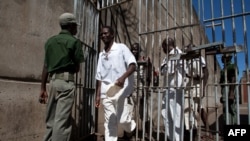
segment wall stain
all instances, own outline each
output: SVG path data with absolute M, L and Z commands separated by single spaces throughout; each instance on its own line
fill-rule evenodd
M 26 3 L 27 0 L 15 0 L 13 1 L 20 5 L 24 5 L 22 4 Z

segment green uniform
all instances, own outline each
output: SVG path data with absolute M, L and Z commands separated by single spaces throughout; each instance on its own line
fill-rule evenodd
M 49 95 L 47 104 L 46 119 L 46 133 L 43 141 L 70 141 L 71 129 L 72 129 L 70 117 L 71 117 L 71 112 L 75 97 L 75 91 L 74 74 L 77 70 L 77 66 L 84 60 L 81 42 L 73 36 L 72 36 L 70 32 L 66 30 L 62 30 L 59 35 L 54 36 L 49 39 L 48 40 L 45 45 L 45 64 L 49 73 L 51 77 L 49 87 Z
M 59 35 L 54 36 L 49 39 L 48 40 L 45 45 L 45 63 L 47 66 L 48 72 L 51 73 L 58 71 L 66 71 L 74 73 L 75 71 L 75 65 L 80 63 L 84 60 L 81 41 L 72 36 L 69 31 L 65 30 L 62 30 L 59 34 Z
M 227 83 L 236 83 L 231 81 L 233 81 L 232 78 L 237 76 L 235 76 L 236 67 L 235 65 L 230 63 L 231 64 L 227 64 L 223 70 L 221 70 L 220 84 L 224 84 L 225 82 L 225 70 L 227 70 Z M 229 111 L 228 115 L 229 125 L 232 125 L 237 123 L 236 106 L 236 100 L 229 102 L 228 105 L 228 111 Z M 226 109 L 226 101 L 225 103 L 226 97 L 225 99 L 226 95 L 226 86 L 222 85 L 221 88 L 222 98 L 221 96 L 221 101 L 223 104 L 223 111 L 224 121 L 226 124 L 226 113 L 225 115 Z M 229 94 L 229 85 L 227 88 L 227 93 Z M 227 96 L 229 97 L 229 95 Z

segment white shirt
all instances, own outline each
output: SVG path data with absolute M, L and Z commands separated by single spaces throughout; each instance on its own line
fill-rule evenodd
M 192 59 L 193 60 L 188 60 L 187 63 L 187 71 L 186 73 L 190 76 L 194 76 L 192 77 L 198 76 L 202 77 L 200 78 L 204 77 L 204 75 L 203 68 L 206 67 L 206 63 L 204 58 L 202 55 L 201 57 Z M 199 80 L 195 79 L 194 78 L 192 84 L 195 85 L 199 86 L 200 82 Z M 191 86 L 191 82 L 190 78 L 186 78 L 186 86 L 189 86 L 187 87 Z
M 199 75 L 200 77 L 200 75 L 202 76 L 204 75 L 202 71 L 202 68 L 206 67 L 206 63 L 204 57 L 202 56 L 199 58 L 195 58 L 191 60 L 187 61 L 188 73 L 191 77 L 191 73 L 193 76 Z
M 162 75 L 166 73 L 167 73 L 168 77 L 168 85 L 171 87 L 176 87 L 174 86 L 180 87 L 182 84 L 182 79 L 185 77 L 181 75 L 186 74 L 182 72 L 185 71 L 186 71 L 186 67 L 185 63 L 182 62 L 186 60 L 176 60 L 168 61 L 168 57 L 167 55 L 164 59 L 162 64 L 160 65 L 163 66 L 165 65 L 165 67 L 161 67 L 161 73 Z M 168 53 L 171 54 L 180 54 L 183 52 L 177 47 L 173 49 Z M 183 68 L 184 66 L 184 70 Z
M 109 52 L 105 52 L 105 50 L 99 53 L 99 57 L 97 66 L 96 79 L 101 81 L 102 82 L 101 87 L 101 98 L 105 98 L 106 97 L 107 87 L 110 83 L 115 83 L 116 80 L 124 74 L 131 63 L 135 63 L 137 66 L 136 60 L 134 56 L 127 46 L 125 44 L 119 43 L 114 42 Z M 124 94 L 127 96 L 131 94 L 133 92 L 134 78 L 133 74 L 131 74 L 125 81 L 124 85 L 125 91 L 124 89 Z

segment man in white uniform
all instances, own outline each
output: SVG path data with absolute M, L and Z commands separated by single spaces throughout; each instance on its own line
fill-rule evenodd
M 209 125 L 207 119 L 207 114 L 203 106 L 203 102 L 202 101 L 205 95 L 205 88 L 208 78 L 208 71 L 206 67 L 206 63 L 204 58 L 205 57 L 201 56 L 200 57 L 187 60 L 187 69 L 185 81 L 187 84 L 186 83 L 185 96 L 185 102 L 184 113 L 185 121 L 184 119 L 185 127 L 185 136 L 186 140 L 190 140 L 190 133 L 191 129 L 193 133 L 193 139 L 194 141 L 196 134 L 197 136 L 197 125 L 199 114 L 208 133 L 209 128 Z M 186 47 L 185 51 L 186 49 L 187 54 L 191 52 L 193 46 L 195 45 L 190 44 Z
M 161 65 L 161 73 L 162 75 L 166 75 L 168 82 L 167 80 L 166 87 L 167 87 L 162 103 L 162 114 L 165 126 L 165 130 L 167 131 L 167 135 L 170 140 L 173 141 L 182 141 L 182 137 L 181 136 L 183 128 L 182 121 L 181 123 L 183 116 L 183 101 L 182 99 L 183 95 L 181 87 L 182 87 L 182 79 L 184 78 L 183 73 L 185 66 L 184 67 L 185 64 L 183 60 L 169 60 L 169 56 L 176 54 L 181 54 L 182 52 L 175 44 L 175 40 L 172 39 L 172 38 L 168 38 L 164 40 L 162 44 L 162 48 L 166 56 L 163 61 Z
M 133 108 L 128 102 L 128 97 L 132 94 L 133 90 L 134 80 L 133 74 L 136 69 L 137 64 L 134 56 L 126 45 L 121 43 L 116 43 L 114 40 L 114 33 L 113 29 L 109 26 L 104 26 L 101 30 L 101 38 L 104 44 L 104 51 L 100 52 L 97 67 L 96 77 L 98 85 L 96 95 L 96 107 L 100 107 L 101 98 L 104 109 L 104 115 L 105 121 L 104 125 L 105 129 L 105 141 L 118 141 L 118 124 L 120 124 L 123 129 L 127 132 L 131 132 L 135 130 L 136 124 L 132 117 Z M 121 93 L 121 95 L 115 98 L 115 100 L 108 97 L 106 94 L 111 84 L 118 85 L 122 89 L 117 93 Z

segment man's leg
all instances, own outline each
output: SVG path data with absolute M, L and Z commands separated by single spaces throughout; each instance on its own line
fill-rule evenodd
M 105 132 L 105 141 L 117 141 L 118 137 L 118 130 L 116 109 L 115 107 L 118 105 L 114 104 L 114 101 L 111 100 L 107 98 L 104 98 L 102 101 L 104 109 L 104 116 L 105 120 L 104 124 Z
M 52 141 L 69 141 L 70 139 L 71 131 L 72 129 L 71 118 L 72 107 L 74 103 L 75 95 L 75 87 L 74 82 L 57 79 L 54 81 L 57 92 L 57 96 L 56 94 L 55 98 L 57 102 L 55 117 L 54 122 L 52 137 Z
M 125 97 L 120 97 L 120 98 L 117 104 L 117 116 L 122 127 L 126 132 L 130 132 L 134 131 L 134 130 L 136 126 L 135 120 L 133 118 L 133 112 L 134 106 L 132 102 L 133 102 L 132 99 L 126 97 L 124 98 Z
M 56 105 L 55 96 L 57 92 L 53 82 L 55 80 L 50 80 L 49 89 L 49 95 L 47 103 L 46 114 L 46 130 L 45 132 L 44 141 L 51 141 L 52 137 L 53 128 L 54 124 L 54 120 L 56 108 Z
M 207 120 L 208 116 L 207 118 L 207 113 L 204 108 L 201 108 L 201 114 L 200 112 L 201 118 L 206 129 L 206 131 L 209 131 L 209 125 Z
M 124 105 L 124 109 L 122 110 L 124 110 L 121 117 L 122 118 L 124 119 L 119 121 L 121 122 L 123 128 L 125 129 L 124 132 L 124 134 L 122 138 L 125 139 L 129 140 L 130 139 L 135 135 L 135 127 L 136 125 L 134 119 L 135 121 L 134 116 L 135 113 L 134 108 L 134 102 L 132 96 L 125 98 Z M 127 119 L 131 119 L 131 121 L 130 121 Z M 132 129 L 132 133 L 131 131 Z

